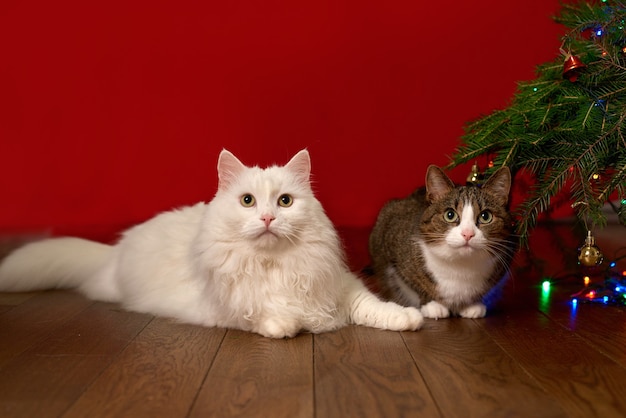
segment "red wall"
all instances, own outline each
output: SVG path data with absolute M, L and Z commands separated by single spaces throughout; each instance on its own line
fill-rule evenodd
M 0 233 L 43 230 L 88 235 L 91 230 L 113 230 L 149 218 L 157 212 L 211 198 L 215 192 L 217 154 L 226 147 L 248 164 L 283 163 L 304 146 L 311 151 L 316 192 L 332 220 L 339 226 L 371 226 L 381 205 L 389 198 L 406 195 L 422 181 L 427 164 L 446 164 L 458 143 L 465 122 L 508 104 L 518 80 L 533 78 L 535 65 L 556 57 L 563 29 L 550 19 L 559 9 L 559 0 L 425 2 L 413 0 L 379 2 L 330 0 L 300 1 L 113 0 L 102 2 L 79 0 L 35 1 L 3 0 L 0 6 Z M 464 180 L 466 168 L 453 172 L 457 181 Z

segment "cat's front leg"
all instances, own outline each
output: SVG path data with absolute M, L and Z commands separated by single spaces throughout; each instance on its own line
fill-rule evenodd
M 421 307 L 421 312 L 424 317 L 436 319 L 443 318 L 447 318 L 450 316 L 450 312 L 448 308 L 440 303 L 433 300 L 429 302 Z
M 355 277 L 346 296 L 348 298 L 347 302 L 348 316 L 353 324 L 397 331 L 413 331 L 419 329 L 423 323 L 423 317 L 419 310 L 413 307 L 404 307 L 392 302 L 386 302 L 379 299 L 372 293 Z
M 353 308 L 350 315 L 351 323 L 371 327 L 396 331 L 414 331 L 420 328 L 423 323 L 423 317 L 418 309 L 411 307 L 403 307 L 393 302 L 382 302 L 372 295 L 369 295 L 354 308 Z
M 465 308 L 459 312 L 459 315 L 464 318 L 481 318 L 485 317 L 487 309 L 483 303 L 476 303 Z

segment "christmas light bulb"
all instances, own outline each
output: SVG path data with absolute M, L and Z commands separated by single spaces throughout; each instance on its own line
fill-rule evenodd
M 602 253 L 599 249 L 595 244 L 595 240 L 590 230 L 588 232 L 587 238 L 585 239 L 585 243 L 579 250 L 578 258 L 579 264 L 587 267 L 591 267 L 598 266 L 603 263 L 604 257 Z
M 584 276 L 583 281 L 584 281 L 584 285 L 587 286 L 589 285 L 590 281 L 591 281 L 589 276 Z
M 550 281 L 546 280 L 542 283 L 542 288 L 544 292 L 548 292 L 550 289 L 551 284 Z

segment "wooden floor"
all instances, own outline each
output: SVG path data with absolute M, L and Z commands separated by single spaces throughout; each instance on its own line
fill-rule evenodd
M 126 312 L 111 304 L 93 302 L 69 291 L 55 291 L 25 294 L 0 294 L 0 417 L 316 417 L 623 417 L 626 413 L 626 307 L 581 303 L 574 309 L 568 296 L 583 287 L 581 279 L 568 266 L 583 238 L 560 226 L 537 232 L 532 254 L 520 257 L 514 279 L 507 285 L 505 298 L 487 318 L 477 320 L 461 319 L 428 320 L 419 332 L 390 332 L 354 326 L 322 335 L 303 334 L 289 340 L 273 340 L 240 331 L 196 327 L 146 315 Z M 597 241 L 608 257 L 621 251 L 626 244 L 626 228 L 617 225 Z M 345 233 L 353 244 L 351 253 L 360 263 L 365 246 L 364 235 Z M 539 285 L 544 275 L 553 279 L 552 289 L 545 293 Z M 550 258 L 542 261 L 537 254 Z

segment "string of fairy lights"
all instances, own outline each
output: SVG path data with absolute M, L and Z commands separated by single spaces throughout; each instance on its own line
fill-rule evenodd
M 596 244 L 592 236 L 588 234 L 584 244 L 579 248 L 578 257 L 579 273 L 559 278 L 544 278 L 542 285 L 542 293 L 545 297 L 550 291 L 553 285 L 571 276 L 584 287 L 570 296 L 570 302 L 574 308 L 580 303 L 594 303 L 608 305 L 626 306 L 626 269 L 622 269 L 617 265 L 621 260 L 626 259 L 626 254 L 615 256 L 606 262 L 603 254 Z M 626 252 L 626 246 L 616 252 Z

